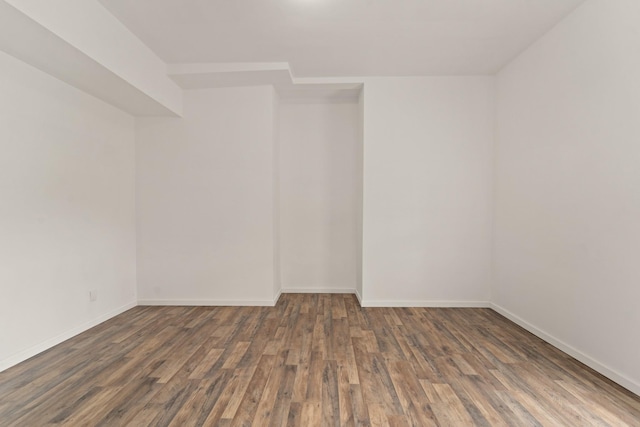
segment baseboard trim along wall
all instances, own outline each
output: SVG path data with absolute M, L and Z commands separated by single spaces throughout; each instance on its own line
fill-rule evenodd
M 325 288 L 327 287 L 319 288 L 306 288 L 308 287 L 301 288 L 297 288 L 283 288 L 281 293 L 318 293 L 341 294 L 353 294 L 357 291 L 353 288 Z
M 492 303 L 490 308 L 517 324 L 531 333 L 581 362 L 608 378 L 625 388 L 636 394 L 640 395 L 640 384 L 628 378 L 586 354 L 558 339 L 497 304 Z
M 361 307 L 362 307 L 362 302 L 363 300 L 361 295 L 356 288 L 355 293 L 355 294 Z
M 274 306 L 280 295 L 279 293 L 278 296 L 272 300 L 213 300 L 197 299 L 157 300 L 150 300 L 146 299 L 138 300 L 138 305 L 141 306 L 270 306 L 270 307 Z
M 279 289 L 276 296 L 274 298 L 272 306 L 275 306 L 279 300 L 279 299 L 283 292 L 282 289 Z
M 4 360 L 0 361 L 0 372 L 1 372 L 24 361 L 45 351 L 110 319 L 128 310 L 137 306 L 136 302 L 132 302 L 108 312 L 78 326 L 64 332 L 39 344 L 35 345 L 12 356 Z
M 361 300 L 361 307 L 409 307 L 432 308 L 490 308 L 491 306 L 489 302 L 485 301 L 424 301 L 415 300 L 417 301 L 387 300 Z

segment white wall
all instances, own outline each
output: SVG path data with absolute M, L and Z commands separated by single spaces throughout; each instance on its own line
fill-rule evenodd
M 357 153 L 356 157 L 357 161 L 355 170 L 356 176 L 356 187 L 357 191 L 356 210 L 356 240 L 357 244 L 356 249 L 356 294 L 360 302 L 362 302 L 363 286 L 363 193 L 364 167 L 364 125 L 365 121 L 364 112 L 364 103 L 365 91 L 363 87 L 358 98 L 358 120 Z
M 358 194 L 357 181 L 358 131 L 358 108 L 356 103 L 335 103 L 328 102 L 306 103 L 293 102 L 284 100 L 280 106 L 279 144 L 280 148 L 280 241 L 282 286 L 285 291 L 314 292 L 354 292 L 356 283 L 357 229 L 357 210 Z
M 426 77 L 422 78 L 375 78 L 365 80 L 364 113 L 364 189 L 363 298 L 366 305 L 465 305 L 486 304 L 489 298 L 492 186 L 491 181 L 493 132 L 494 128 L 493 79 L 489 77 Z
M 247 304 L 273 304 L 275 287 L 274 255 L 274 114 L 275 104 L 273 87 L 260 87 L 215 89 L 184 92 L 184 118 L 138 118 L 136 122 L 137 174 L 138 289 L 142 303 Z
M 19 362 L 135 304 L 136 257 L 135 248 L 134 173 L 134 122 L 132 117 L 0 52 L 0 261 L 0 370 Z M 97 290 L 97 301 L 89 302 L 89 290 Z
M 282 290 L 281 266 L 280 243 L 281 239 L 280 224 L 280 187 L 279 183 L 280 179 L 280 151 L 279 132 L 280 110 L 279 106 L 280 102 L 280 96 L 274 89 L 272 100 L 272 141 L 273 147 L 272 154 L 273 158 L 272 177 L 272 185 L 273 197 L 272 201 L 273 223 L 273 271 L 274 275 L 273 282 L 273 289 L 274 301 L 277 301 Z
M 640 34 L 637 19 L 640 14 L 640 3 L 635 0 L 589 0 L 498 75 L 498 121 L 495 222 L 495 273 L 493 299 L 497 306 L 539 334 L 636 392 L 640 392 L 640 311 L 637 306 L 640 299 L 640 155 Z

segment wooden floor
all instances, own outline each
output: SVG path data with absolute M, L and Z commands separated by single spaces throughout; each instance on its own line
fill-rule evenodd
M 11 369 L 0 374 L 0 425 L 42 426 L 51 424 L 120 426 L 287 425 L 494 426 L 640 426 L 640 399 L 488 309 L 360 308 L 353 295 L 283 294 L 276 307 L 137 307 Z

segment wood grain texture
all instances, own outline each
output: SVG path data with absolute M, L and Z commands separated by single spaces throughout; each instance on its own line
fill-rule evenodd
M 640 426 L 640 398 L 593 371 L 489 309 L 415 308 L 361 308 L 352 294 L 284 294 L 275 307 L 137 307 L 0 374 L 0 426 L 86 425 L 91 426 L 560 426 Z

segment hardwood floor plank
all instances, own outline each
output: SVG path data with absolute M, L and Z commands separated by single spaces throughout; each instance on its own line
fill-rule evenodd
M 302 426 L 301 414 L 302 408 L 302 403 L 298 402 L 293 402 L 290 404 L 286 427 Z
M 436 401 L 432 404 L 432 408 L 436 417 L 442 426 L 454 426 L 473 425 L 474 422 L 471 416 L 467 411 L 459 397 L 449 384 L 433 384 L 437 396 Z M 498 425 L 496 422 L 492 425 Z
M 276 356 L 268 355 L 263 355 L 258 364 L 249 382 L 244 395 L 233 416 L 230 426 L 250 426 L 259 403 L 271 371 L 276 361 Z
M 296 366 L 286 365 L 284 367 L 284 371 L 281 378 L 280 385 L 275 398 L 275 403 L 273 408 L 272 415 L 269 420 L 269 426 L 275 427 L 278 426 L 286 426 L 288 421 L 288 413 L 292 403 L 291 399 L 293 383 L 295 379 L 297 367 Z
M 61 425 L 87 425 L 92 424 L 91 420 L 102 420 L 104 415 L 111 409 L 106 403 L 117 397 L 122 388 L 115 387 L 111 388 L 101 388 L 89 398 L 82 401 L 82 403 L 74 407 L 70 410 L 45 422 L 49 423 L 53 423 Z
M 250 368 L 234 369 L 232 378 L 227 383 L 220 397 L 215 403 L 205 420 L 205 425 L 214 425 L 222 419 L 232 420 L 235 415 L 252 377 L 255 371 L 256 367 Z
M 286 361 L 288 357 L 288 350 L 284 350 L 278 355 L 274 365 L 271 370 L 263 391 L 254 416 L 252 425 L 268 425 L 272 415 L 272 411 L 275 405 L 278 393 L 285 373 Z
M 228 385 L 232 378 L 232 371 L 224 370 L 222 374 L 213 379 L 200 381 L 196 390 L 190 398 L 182 407 L 171 421 L 170 426 L 180 427 L 193 426 L 200 426 L 206 424 L 209 415 L 225 389 Z
M 322 419 L 321 410 L 321 402 L 317 401 L 310 401 L 302 404 L 300 419 L 300 426 L 308 426 L 310 427 L 321 426 Z
M 101 418 L 99 422 L 94 425 L 101 426 L 123 425 L 128 418 L 134 416 L 155 394 L 162 386 L 151 378 L 147 378 L 132 382 L 126 386 L 122 387 L 117 395 L 111 400 L 106 402 L 105 406 L 109 409 L 105 416 Z
M 224 352 L 224 349 L 218 348 L 211 348 L 208 352 L 189 376 L 189 379 L 196 379 L 200 380 L 203 379 Z
M 492 370 L 491 373 L 501 382 L 505 385 L 507 389 L 512 395 L 516 396 L 518 401 L 522 403 L 529 412 L 534 413 L 542 413 L 545 418 L 550 418 L 556 421 L 560 425 L 570 425 L 571 420 L 566 418 L 561 408 L 551 404 L 550 406 L 546 396 L 539 396 L 530 390 L 528 385 L 510 372 L 506 371 Z
M 354 426 L 356 421 L 354 414 L 354 402 L 353 402 L 351 385 L 348 370 L 343 366 L 338 366 L 338 374 L 337 378 L 338 382 L 338 399 L 340 419 L 340 425 L 345 426 Z
M 474 422 L 479 419 L 483 421 L 485 420 L 492 426 L 508 426 L 514 423 L 513 416 L 507 406 L 495 396 L 491 388 L 483 388 L 476 383 L 475 378 L 467 377 L 463 377 L 446 385 L 447 389 L 454 391 L 446 397 L 440 392 L 444 389 L 436 387 L 436 391 L 440 397 L 441 401 L 448 405 L 452 405 L 460 409 L 456 412 L 463 413 L 462 408 L 466 409 L 468 414 L 471 415 Z M 482 415 L 480 419 L 476 414 L 475 409 Z
M 340 415 L 339 398 L 337 372 L 337 364 L 335 360 L 325 360 L 322 375 L 322 426 L 340 426 Z
M 309 374 L 306 379 L 307 389 L 305 400 L 310 401 L 320 402 L 322 398 L 322 374 L 324 366 L 324 362 L 323 353 L 319 351 L 314 351 L 311 356 L 309 367 Z
M 388 416 L 391 415 L 396 415 L 394 414 L 387 414 L 384 407 L 380 405 L 372 404 L 371 405 L 367 405 L 371 426 L 376 427 L 388 427 L 389 423 Z

